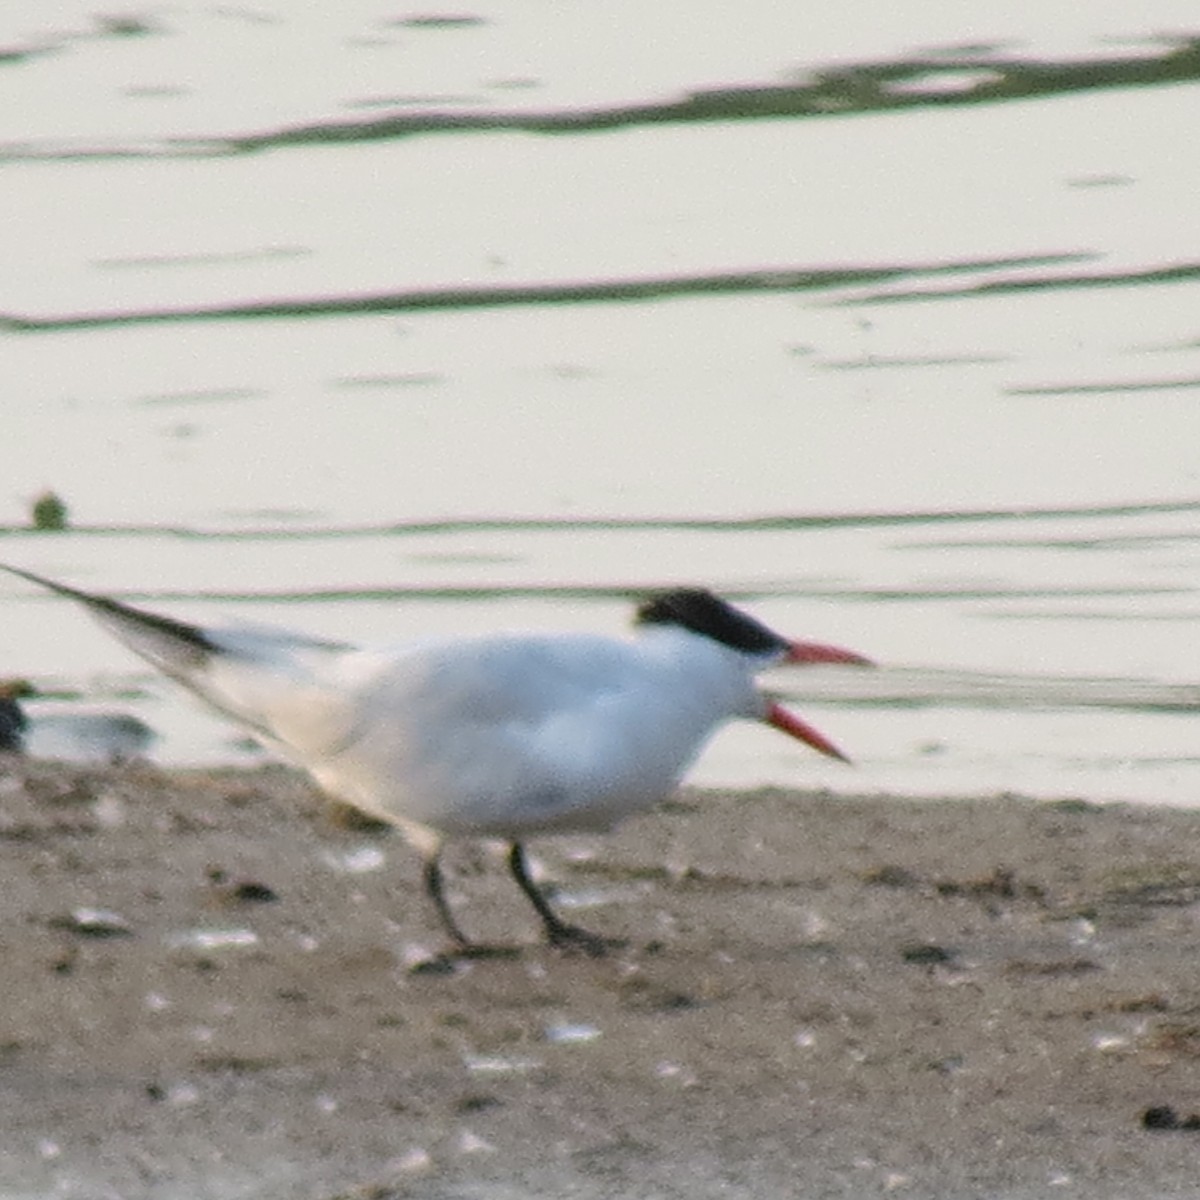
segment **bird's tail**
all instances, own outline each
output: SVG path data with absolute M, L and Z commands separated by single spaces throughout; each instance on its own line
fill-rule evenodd
M 249 727 L 259 736 L 285 748 L 332 744 L 342 739 L 351 715 L 342 711 L 338 695 L 321 685 L 314 664 L 348 648 L 342 645 L 299 636 L 282 631 L 251 628 L 207 629 L 60 583 L 23 569 L 0 564 L 2 569 L 77 602 L 132 651 L 225 715 Z
M 146 612 L 109 598 L 80 590 L 17 567 L 0 564 L 7 571 L 84 605 L 98 622 L 127 646 L 158 669 L 188 686 L 196 672 L 201 671 L 219 648 L 201 628 L 172 618 Z

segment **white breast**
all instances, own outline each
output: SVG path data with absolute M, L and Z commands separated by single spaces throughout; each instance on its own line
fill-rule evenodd
M 292 748 L 328 789 L 367 809 L 404 824 L 416 823 L 444 833 L 517 837 L 532 831 L 606 828 L 625 815 L 658 801 L 672 789 L 718 723 L 732 715 L 751 715 L 757 700 L 746 664 L 724 647 L 678 630 L 656 630 L 633 642 L 591 637 L 500 637 L 460 640 L 401 651 L 361 651 L 339 659 L 334 690 L 354 701 L 337 722 L 340 741 Z

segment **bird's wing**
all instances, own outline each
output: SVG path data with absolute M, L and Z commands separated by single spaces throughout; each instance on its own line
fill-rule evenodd
M 602 695 L 617 693 L 630 686 L 635 658 L 633 650 L 621 642 L 601 637 L 523 634 L 497 634 L 478 637 L 435 640 L 362 650 L 342 657 L 336 668 L 341 687 L 362 697 L 364 719 L 402 712 L 420 714 L 423 722 L 457 728 L 476 726 L 537 729 L 572 712 L 592 706 Z
M 343 693 L 353 698 L 353 718 L 340 751 L 316 771 L 325 787 L 362 805 L 452 833 L 487 832 L 500 836 L 570 821 L 601 804 L 605 797 L 663 793 L 676 774 L 676 763 L 647 762 L 638 744 L 657 741 L 654 703 L 633 647 L 607 638 L 499 635 L 383 650 L 366 649 L 338 661 Z
M 5 567 L 8 571 L 85 605 L 92 616 L 131 650 L 227 716 L 251 728 L 257 734 L 305 756 L 323 754 L 341 744 L 355 720 L 353 705 L 338 689 L 323 682 L 329 663 L 352 649 L 343 644 L 310 638 L 283 630 L 254 626 L 204 627 L 146 611 L 106 597 L 73 588 L 22 569 Z

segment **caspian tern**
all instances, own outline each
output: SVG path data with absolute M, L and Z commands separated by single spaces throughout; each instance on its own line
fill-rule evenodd
M 21 700 L 40 698 L 38 691 L 27 679 L 0 679 L 0 751 L 78 763 L 105 763 L 113 765 L 140 757 L 155 739 L 155 732 L 139 719 L 127 713 L 102 711 L 41 712 L 31 716 L 23 706 Z
M 28 718 L 20 704 L 20 699 L 33 694 L 33 688 L 25 679 L 13 679 L 0 682 L 0 752 L 20 753 L 24 747 L 24 736 L 29 724 Z
M 868 665 L 869 660 L 842 648 L 787 640 L 704 589 L 674 589 L 654 595 L 637 608 L 632 638 L 571 634 L 494 634 L 367 648 L 261 627 L 202 627 L 148 612 L 8 566 L 12 573 L 80 602 L 130 649 L 305 769 L 328 794 L 398 828 L 423 857 L 425 888 L 457 949 L 471 949 L 444 896 L 440 856 L 445 840 L 461 836 L 504 839 L 511 874 L 536 910 L 551 944 L 602 953 L 604 941 L 561 920 L 530 877 L 523 840 L 534 834 L 604 831 L 667 796 L 717 727 L 733 717 L 760 720 L 836 759 L 846 757 L 824 736 L 757 688 L 755 675 L 782 663 Z

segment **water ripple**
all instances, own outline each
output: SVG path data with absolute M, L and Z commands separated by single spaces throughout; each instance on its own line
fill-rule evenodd
M 999 55 L 992 46 L 831 65 L 793 83 L 740 85 L 692 90 L 680 97 L 594 107 L 547 110 L 406 111 L 346 120 L 325 118 L 252 133 L 207 137 L 184 137 L 144 142 L 96 144 L 15 143 L 0 147 L 0 163 L 34 159 L 64 161 L 103 158 L 222 156 L 297 146 L 326 146 L 436 134 L 514 132 L 557 135 L 586 133 L 652 125 L 789 118 L 806 118 L 1043 98 L 1089 91 L 1172 84 L 1200 80 L 1200 36 L 1187 33 L 1154 39 L 1158 50 L 1083 59 L 1040 59 Z M 0 50 L 0 61 L 18 62 L 59 49 L 57 45 L 41 45 Z
M 993 710 L 1034 709 L 1098 709 L 1146 713 L 1195 713 L 1200 707 L 1200 685 L 1140 679 L 1007 674 L 976 671 L 917 668 L 894 668 L 868 672 L 824 671 L 790 675 L 779 691 L 791 700 L 854 707 L 952 707 Z
M 644 301 L 689 296 L 806 291 L 953 274 L 1029 268 L 1090 260 L 1090 253 L 1058 252 L 973 260 L 832 267 L 781 266 L 739 271 L 683 273 L 659 276 L 519 284 L 421 288 L 351 295 L 283 298 L 203 306 L 34 316 L 0 312 L 0 328 L 12 332 L 49 332 L 158 323 L 242 319 L 353 316 L 391 312 L 508 307 L 517 305 Z
M 155 524 L 72 525 L 71 534 L 92 537 L 145 537 L 229 541 L 324 539 L 442 535 L 483 532 L 686 531 L 721 533 L 781 532 L 820 529 L 1018 521 L 1022 523 L 1038 519 L 1097 519 L 1200 512 L 1200 497 L 1071 506 L 1012 506 L 981 508 L 766 514 L 745 516 L 549 517 L 470 517 L 439 519 L 416 519 L 370 524 L 324 524 L 299 528 L 280 526 L 228 529 Z M 0 525 L 0 537 L 37 536 L 37 532 L 26 525 Z M 1041 539 L 1012 541 L 1013 546 L 1055 544 Z M 280 513 L 279 520 L 291 520 L 312 514 Z M 945 545 L 971 547 L 980 543 L 968 540 Z M 1079 544 L 1080 538 L 1073 534 L 1069 542 Z

